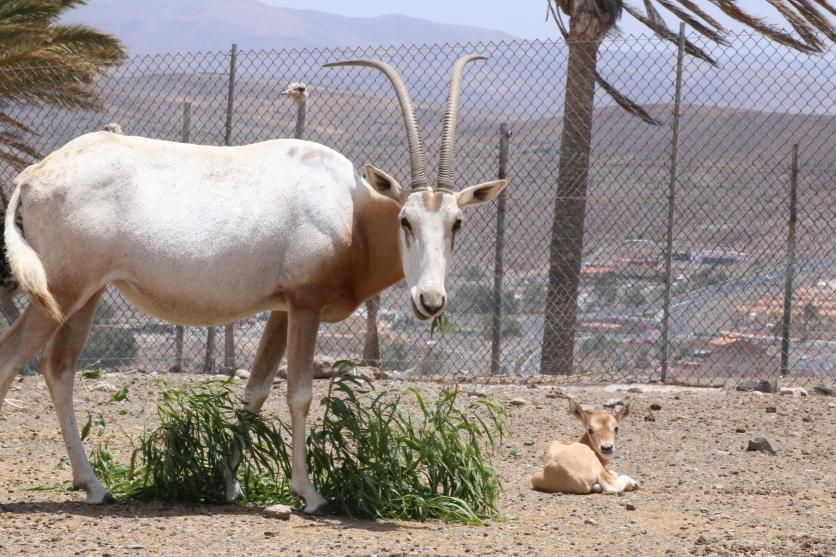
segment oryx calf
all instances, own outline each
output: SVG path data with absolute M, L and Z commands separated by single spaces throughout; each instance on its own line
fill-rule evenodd
M 607 469 L 607 465 L 615 452 L 615 440 L 620 421 L 629 414 L 631 401 L 627 400 L 620 410 L 614 414 L 606 412 L 587 412 L 574 399 L 569 399 L 569 411 L 583 423 L 585 430 L 579 441 L 571 444 L 566 444 L 555 441 L 550 444 L 545 453 L 543 470 L 534 474 L 531 480 L 532 487 L 536 490 L 577 494 L 586 494 L 594 492 L 613 494 L 635 489 L 639 486 L 632 478 Z
M 8 259 L 14 274 L 33 302 L 0 339 L 0 404 L 20 368 L 45 345 L 41 369 L 50 390 L 72 466 L 73 486 L 87 490 L 87 502 L 100 503 L 110 498 L 85 457 L 71 400 L 75 368 L 104 288 L 111 282 L 138 308 L 161 319 L 183 325 L 212 326 L 233 322 L 258 312 L 271 311 L 244 395 L 247 410 L 258 411 L 269 393 L 275 373 L 287 346 L 288 394 L 292 431 L 292 488 L 305 499 L 307 512 L 319 511 L 326 502 L 310 482 L 305 456 L 306 420 L 312 396 L 312 363 L 319 322 L 343 320 L 368 298 L 406 277 L 409 303 L 418 319 L 428 320 L 439 314 L 447 302 L 445 283 L 464 208 L 494 199 L 507 184 L 501 179 L 454 191 L 453 165 L 459 84 L 465 64 L 481 57 L 467 56 L 454 63 L 444 121 L 438 180 L 430 187 L 426 158 L 413 108 L 402 80 L 392 67 L 375 60 L 352 60 L 329 65 L 369 66 L 383 72 L 394 86 L 406 125 L 411 167 L 411 189 L 403 188 L 392 176 L 367 163 L 360 174 L 347 158 L 323 145 L 299 140 L 278 140 L 237 147 L 199 146 L 100 132 L 80 136 L 18 175 L 6 215 L 5 230 Z M 233 500 L 241 491 L 230 476 L 226 496 Z M 15 224 L 15 213 L 20 204 L 27 238 Z

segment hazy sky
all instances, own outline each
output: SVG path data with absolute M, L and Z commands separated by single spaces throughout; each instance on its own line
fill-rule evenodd
M 356 17 L 368 17 L 396 13 L 444 23 L 466 24 L 491 29 L 498 29 L 521 38 L 545 38 L 559 36 L 553 21 L 545 22 L 546 0 L 259 0 L 264 3 L 284 7 L 316 10 Z M 766 0 L 741 0 L 737 3 L 751 14 L 774 20 L 774 12 Z M 622 31 L 629 34 L 647 33 L 646 28 L 625 14 L 621 24 Z M 729 22 L 707 1 L 699 1 L 698 4 L 725 24 Z M 729 25 L 729 29 L 740 29 L 740 26 Z M 659 11 L 665 13 L 663 8 L 659 7 Z

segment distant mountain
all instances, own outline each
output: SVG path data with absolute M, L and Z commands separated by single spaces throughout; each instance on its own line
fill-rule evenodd
M 118 36 L 125 42 L 132 54 L 184 51 L 227 50 L 232 42 L 247 50 L 266 49 L 353 47 L 373 45 L 388 45 L 498 41 L 514 40 L 513 36 L 502 32 L 474 27 L 444 24 L 398 15 L 388 15 L 371 18 L 353 18 L 310 10 L 278 8 L 253 0 L 90 0 L 89 5 L 70 11 L 63 21 L 70 23 L 86 23 Z

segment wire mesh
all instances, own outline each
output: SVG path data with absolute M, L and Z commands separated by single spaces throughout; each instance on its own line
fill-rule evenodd
M 798 380 L 833 382 L 836 372 L 836 200 L 832 190 L 836 173 L 836 55 L 805 56 L 754 35 L 738 35 L 725 48 L 691 39 L 718 61 L 717 67 L 687 57 L 684 65 L 676 198 L 668 199 L 677 46 L 648 36 L 609 39 L 599 50 L 597 68 L 618 89 L 646 107 L 660 125 L 652 127 L 618 108 L 602 90 L 595 95 L 591 153 L 583 207 L 584 235 L 562 241 L 582 244 L 580 279 L 576 295 L 573 373 L 609 380 L 660 380 L 667 229 L 672 229 L 668 381 L 705 384 L 735 382 L 748 377 L 776 378 L 780 365 L 780 325 L 783 310 L 791 146 L 800 144 L 797 238 L 789 374 Z M 234 146 L 294 134 L 297 106 L 280 93 L 293 80 L 308 84 L 305 138 L 337 149 L 358 165 L 370 162 L 408 183 L 408 156 L 400 109 L 388 82 L 377 72 L 360 68 L 323 69 L 323 63 L 349 58 L 380 58 L 397 68 L 409 86 L 429 155 L 430 176 L 434 174 L 449 70 L 456 58 L 469 53 L 487 54 L 489 61 L 468 65 L 463 81 L 456 166 L 459 187 L 486 181 L 496 177 L 500 123 L 507 123 L 512 133 L 505 228 L 501 373 L 525 375 L 539 373 L 544 328 L 554 325 L 559 308 L 546 305 L 550 259 L 570 252 L 566 244 L 551 246 L 560 157 L 568 50 L 563 42 L 525 41 L 521 42 L 323 50 L 237 51 L 231 142 Z M 192 143 L 223 145 L 227 112 L 230 53 L 213 52 L 136 57 L 101 76 L 95 86 L 106 107 L 100 113 L 10 104 L 2 109 L 37 132 L 20 137 L 45 154 L 77 136 L 117 121 L 127 134 L 179 141 L 183 136 L 183 105 L 191 102 L 190 134 Z M 422 374 L 486 373 L 491 367 L 491 324 L 496 204 L 469 210 L 447 286 L 449 326 L 441 335 L 412 318 L 404 282 L 382 293 L 378 321 L 383 368 Z M 175 361 L 176 329 L 133 309 L 112 286 L 104 297 L 80 365 L 168 369 Z M 365 305 L 345 321 L 321 326 L 317 349 L 324 356 L 357 359 L 362 353 L 366 326 Z M 267 315 L 259 313 L 235 328 L 235 366 L 250 367 Z M 207 330 L 186 327 L 182 339 L 183 369 L 204 370 Z M 16 171 L 0 164 L 0 177 L 7 192 Z M 211 360 L 217 366 L 224 361 L 223 341 L 218 337 Z M 673 222 L 666 222 L 671 201 Z

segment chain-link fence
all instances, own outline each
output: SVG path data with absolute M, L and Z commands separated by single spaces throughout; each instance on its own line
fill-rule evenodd
M 575 337 L 574 372 L 614 380 L 661 380 L 708 383 L 752 377 L 773 378 L 781 372 L 781 337 L 788 336 L 787 374 L 807 380 L 833 382 L 836 372 L 836 195 L 836 55 L 805 56 L 754 35 L 733 36 L 728 47 L 701 45 L 719 64 L 684 59 L 680 107 L 674 106 L 678 47 L 652 37 L 610 39 L 599 49 L 598 70 L 610 83 L 645 107 L 660 125 L 652 126 L 618 108 L 602 90 L 596 94 Z M 279 93 L 293 80 L 308 85 L 305 137 L 338 149 L 358 165 L 368 161 L 408 183 L 408 162 L 405 133 L 395 95 L 383 75 L 363 68 L 322 69 L 325 62 L 358 57 L 380 58 L 399 69 L 414 98 L 433 172 L 451 63 L 462 54 L 481 53 L 491 58 L 468 66 L 463 80 L 456 169 L 460 187 L 496 177 L 501 123 L 511 130 L 503 237 L 498 371 L 508 374 L 538 374 L 546 308 L 552 223 L 555 206 L 568 49 L 561 41 L 384 48 L 176 54 L 132 58 L 96 83 L 107 109 L 99 114 L 34 107 L 7 107 L 7 111 L 39 132 L 24 138 L 45 154 L 81 134 L 117 121 L 127 134 L 207 144 L 242 144 L 294 134 L 298 106 Z M 431 337 L 429 325 L 412 319 L 403 282 L 383 293 L 377 318 L 383 368 L 421 373 L 487 373 L 491 368 L 498 203 L 469 210 L 447 289 L 449 326 Z M 191 371 L 250 365 L 267 315 L 256 315 L 212 339 L 203 328 L 176 328 L 138 313 L 112 288 L 105 296 L 81 363 L 88 365 L 130 365 L 163 371 L 176 364 Z M 320 327 L 319 354 L 356 359 L 361 355 L 366 331 L 365 306 L 345 321 Z M 798 144 L 795 261 L 787 262 L 793 144 Z M 788 275 L 792 275 L 791 326 L 784 336 L 785 290 Z M 671 189 L 674 114 L 679 108 L 677 169 Z M 0 166 L 0 175 L 7 190 L 15 172 Z

